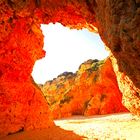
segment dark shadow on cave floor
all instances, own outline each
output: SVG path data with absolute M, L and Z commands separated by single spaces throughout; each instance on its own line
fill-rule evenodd
M 38 130 L 25 131 L 11 135 L 7 136 L 2 138 L 2 140 L 83 140 L 84 137 L 82 137 L 78 135 L 71 131 L 67 131 L 57 126 L 52 127 L 47 129 L 40 129 L 42 130 L 36 129 Z

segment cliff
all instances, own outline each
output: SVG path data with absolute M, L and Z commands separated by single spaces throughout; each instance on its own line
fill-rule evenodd
M 110 59 L 106 59 L 108 60 L 97 61 L 99 60 L 89 60 L 80 65 L 79 70 L 75 73 L 65 72 L 52 80 L 45 83 L 44 85 L 40 86 L 41 89 L 45 97 L 49 104 L 49 107 L 51 111 L 54 118 L 54 119 L 59 118 L 65 117 L 73 115 L 92 115 L 105 114 L 123 112 L 127 111 L 127 110 L 122 104 L 122 94 L 119 89 L 118 86 L 116 78 Z

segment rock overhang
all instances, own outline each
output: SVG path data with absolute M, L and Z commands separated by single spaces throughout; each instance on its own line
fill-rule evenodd
M 38 91 L 32 82 L 30 77 L 35 61 L 44 56 L 43 47 L 43 36 L 40 28 L 40 24 L 45 24 L 59 22 L 65 26 L 76 29 L 87 28 L 94 32 L 98 32 L 106 46 L 111 50 L 112 54 L 111 58 L 115 73 L 116 73 L 119 87 L 123 94 L 123 104 L 133 113 L 140 116 L 140 82 L 139 84 L 140 76 L 140 67 L 139 54 L 140 38 L 139 34 L 140 26 L 140 2 L 137 0 L 127 0 L 123 1 L 119 0 L 115 1 L 111 0 L 106 1 L 98 0 L 83 0 L 79 1 L 69 0 L 28 0 L 1 0 L 0 5 L 0 11 L 1 15 L 0 20 L 0 47 L 1 45 L 0 60 L 1 96 L 1 109 L 2 111 L 0 116 L 1 122 L 0 132 L 8 131 L 6 133 L 17 131 L 28 123 L 28 128 L 44 127 L 43 122 L 38 125 L 36 123 L 40 117 L 40 109 L 38 108 L 32 115 L 38 114 L 38 119 L 32 120 L 31 113 L 28 111 L 34 106 L 30 106 L 30 104 L 36 104 L 41 101 L 41 106 L 46 106 L 45 101 L 41 95 L 41 91 Z M 24 105 L 19 91 L 25 97 L 26 93 L 31 95 L 23 101 L 29 104 L 29 109 L 23 119 L 29 120 L 27 122 L 21 123 L 22 119 L 19 119 L 19 124 L 14 127 L 15 122 L 9 111 L 11 107 L 14 113 L 19 111 L 17 110 L 23 108 Z M 29 88 L 32 92 L 27 91 L 22 93 L 23 87 L 20 85 L 28 85 L 32 86 Z M 10 99 L 11 95 L 19 102 L 15 106 Z M 32 100 L 34 96 L 39 96 L 40 101 L 37 99 L 36 103 Z M 13 120 L 9 128 L 8 124 L 10 119 Z M 48 111 L 43 110 L 42 112 L 47 112 L 45 116 L 48 116 Z M 18 121 L 19 115 L 15 115 Z M 22 88 L 18 87 L 18 83 Z M 42 117 L 45 114 L 41 113 Z M 4 126 L 5 130 L 2 130 Z M 46 125 L 46 121 L 44 120 Z

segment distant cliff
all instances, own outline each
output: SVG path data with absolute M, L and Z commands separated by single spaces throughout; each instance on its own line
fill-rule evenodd
M 106 59 L 108 60 L 97 61 L 99 60 L 89 60 L 80 65 L 79 70 L 75 73 L 69 72 L 65 72 L 60 75 L 56 78 L 51 81 L 47 81 L 44 85 L 39 86 L 43 92 L 45 97 L 49 104 L 50 109 L 54 118 L 58 118 L 65 117 L 73 115 L 88 115 L 105 114 L 119 112 L 127 111 L 127 109 L 123 106 L 121 102 L 122 98 L 122 95 L 118 87 L 115 74 L 113 70 L 112 65 L 110 59 Z

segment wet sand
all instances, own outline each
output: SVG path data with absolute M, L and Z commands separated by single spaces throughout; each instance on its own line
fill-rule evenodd
M 120 114 L 100 115 L 88 117 L 78 116 L 74 116 L 69 118 L 65 118 L 57 120 L 54 121 L 57 126 L 51 127 L 53 128 L 38 130 L 34 130 L 26 132 L 26 131 L 11 135 L 2 138 L 1 140 L 139 140 L 140 138 L 140 119 L 134 116 L 129 113 L 120 113 Z

